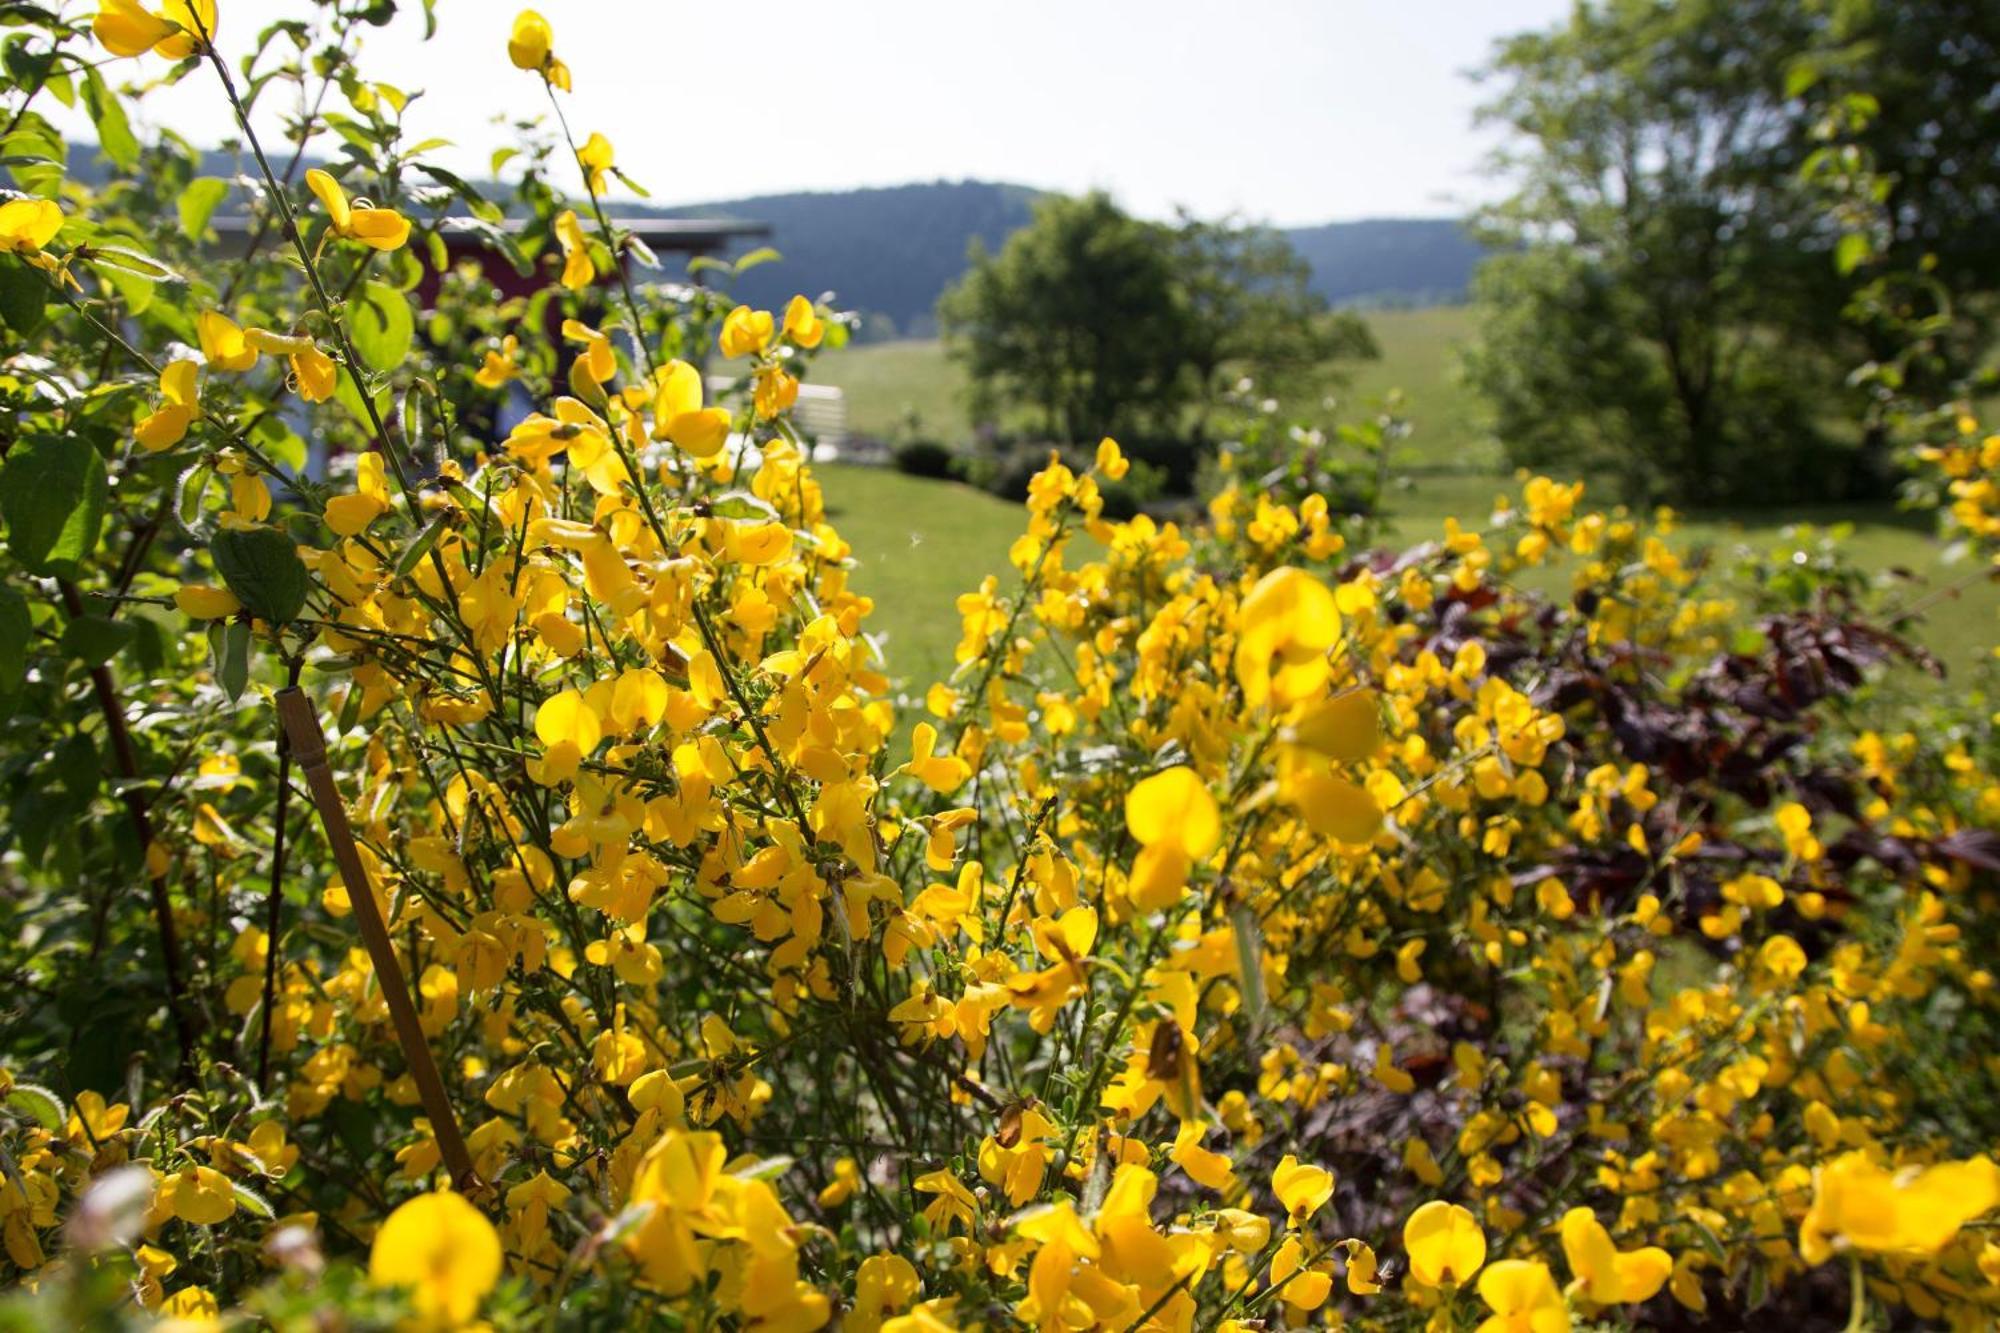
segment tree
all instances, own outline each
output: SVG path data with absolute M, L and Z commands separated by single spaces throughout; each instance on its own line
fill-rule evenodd
M 996 255 L 976 245 L 967 275 L 940 301 L 940 318 L 952 351 L 966 366 L 983 410 L 1012 406 L 1034 413 L 1052 439 L 1087 444 L 1105 435 L 1135 434 L 1201 442 L 1211 414 L 1230 382 L 1244 374 L 1273 385 L 1305 383 L 1337 358 L 1375 355 L 1365 327 L 1356 316 L 1334 312 L 1308 286 L 1310 271 L 1281 234 L 1267 228 L 1182 219 L 1173 227 L 1131 218 L 1100 192 L 1076 198 L 1050 197 L 1038 203 L 1033 223 L 1011 236 Z
M 1813 187 L 1866 191 L 1858 209 L 1840 211 L 1839 264 L 1861 284 L 1848 313 L 1865 338 L 1871 364 L 1900 360 L 1898 392 L 1937 399 L 1979 363 L 1990 359 L 1996 320 L 1993 293 L 2000 280 L 2000 9 L 1990 4 L 1919 0 L 1888 4 L 1850 0 L 1840 4 L 1821 3 L 1825 18 L 1814 45 L 1788 67 L 1787 88 L 1813 116 L 1803 174 Z M 1903 355 L 1915 319 L 1931 326 L 1923 359 Z
M 1181 355 L 1195 414 L 1192 431 L 1196 441 L 1207 441 L 1210 416 L 1236 380 L 1248 374 L 1268 396 L 1295 396 L 1320 387 L 1334 364 L 1343 359 L 1371 359 L 1380 355 L 1364 320 L 1351 312 L 1329 310 L 1325 299 L 1310 289 L 1311 268 L 1282 234 L 1268 227 L 1203 222 L 1183 214 L 1171 237 L 1185 315 Z
M 1180 405 L 1179 352 L 1187 333 L 1164 228 L 1126 215 L 1102 192 L 1076 198 L 1050 197 L 1038 202 L 1032 224 L 1014 233 L 994 255 L 975 242 L 967 275 L 941 298 L 939 315 L 953 354 L 965 363 L 983 411 L 999 404 L 1018 404 L 1037 412 L 1051 437 L 1075 443 L 1170 422 Z
M 1825 402 L 1838 395 L 1847 358 L 1838 354 L 1841 285 L 1812 201 L 1797 181 L 1800 112 L 1785 96 L 1786 66 L 1812 40 L 1813 20 L 1794 0 L 1614 0 L 1578 6 L 1566 24 L 1504 41 L 1489 72 L 1506 83 L 1484 114 L 1512 130 L 1524 146 L 1505 160 L 1517 173 L 1517 192 L 1482 219 L 1501 253 L 1485 265 L 1474 289 L 1483 311 L 1483 336 L 1468 365 L 1509 454 L 1520 464 L 1613 476 L 1629 495 L 1705 501 L 1863 489 L 1870 470 L 1851 433 L 1842 441 L 1824 430 Z
M 1865 311 L 1826 192 L 1801 176 L 1858 91 L 1872 104 L 1855 143 L 1884 184 L 1882 262 L 1931 274 L 1928 299 L 1949 310 L 1955 336 L 1943 341 L 1960 365 L 1990 344 L 1990 299 L 2000 254 L 2000 10 L 1968 0 L 1610 0 L 1580 4 L 1564 24 L 1502 42 L 1487 74 L 1503 82 L 1485 115 L 1512 131 L 1522 146 L 1502 160 L 1516 174 L 1516 193 L 1481 219 L 1499 249 L 1476 284 L 1486 334 L 1468 366 L 1515 461 L 1615 476 L 1630 494 L 1707 501 L 1877 494 L 1887 487 L 1887 449 L 1847 382 L 1855 365 L 1885 355 L 1897 323 Z

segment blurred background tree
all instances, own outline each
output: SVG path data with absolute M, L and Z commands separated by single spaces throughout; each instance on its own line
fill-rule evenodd
M 1937 316 L 1922 364 L 1905 364 L 1913 380 L 1900 386 L 1916 397 L 1940 398 L 1992 355 L 2000 277 L 2000 138 L 1993 125 L 2000 108 L 2000 6 L 1952 0 L 1912 0 L 1896 4 L 1816 1 L 1821 20 L 1813 45 L 1795 56 L 1787 70 L 1787 92 L 1798 99 L 1808 141 L 1803 174 L 1817 188 L 1830 172 L 1846 172 L 1868 195 L 1865 226 L 1846 225 L 1837 243 L 1837 268 L 1859 284 L 1847 311 L 1873 364 L 1900 358 L 1911 320 Z M 1852 225 L 1857 215 L 1836 211 L 1835 222 Z
M 1033 224 L 1011 235 L 996 254 L 975 243 L 968 272 L 941 299 L 938 315 L 952 352 L 967 368 L 980 414 L 1012 406 L 1032 412 L 1050 440 L 1070 442 L 1156 429 L 1175 420 L 1181 403 L 1177 383 L 1185 321 L 1165 228 L 1128 216 L 1102 191 L 1078 197 L 1049 197 L 1037 202 Z
M 1311 268 L 1281 233 L 1265 226 L 1203 221 L 1183 212 L 1168 237 L 1182 300 L 1181 359 L 1192 415 L 1187 427 L 1196 445 L 1206 445 L 1236 386 L 1247 377 L 1264 397 L 1299 398 L 1322 392 L 1341 378 L 1340 363 L 1380 356 L 1364 319 L 1352 311 L 1330 309 L 1325 298 L 1311 290 Z
M 1238 382 L 1248 377 L 1269 393 L 1321 385 L 1340 361 L 1373 356 L 1377 351 L 1359 315 L 1334 311 L 1310 286 L 1310 269 L 1281 234 L 1269 228 L 1182 217 L 1171 226 L 1132 218 L 1101 192 L 1076 198 L 1047 197 L 1037 203 L 1033 224 L 1012 235 L 996 254 L 975 244 L 970 269 L 940 300 L 939 315 L 952 355 L 966 367 L 981 415 L 1027 414 L 1053 443 L 1087 445 L 1104 436 L 1170 443 L 1191 454 L 1209 442 L 1214 420 Z
M 1518 146 L 1502 157 L 1516 191 L 1481 219 L 1499 254 L 1484 265 L 1476 286 L 1483 334 L 1467 365 L 1514 463 L 1610 478 L 1630 497 L 1704 503 L 1873 497 L 1890 490 L 1891 464 L 1879 433 L 1865 428 L 1848 372 L 1871 354 L 1866 324 L 1843 318 L 1856 286 L 1840 256 L 1841 232 L 1800 176 L 1830 105 L 1859 88 L 1872 90 L 1885 110 L 1867 124 L 1865 145 L 1892 195 L 1893 245 L 1933 255 L 1942 300 L 1959 302 L 1963 351 L 1971 356 L 1991 334 L 1979 295 L 1993 288 L 2000 148 L 1964 110 L 1992 102 L 2000 10 L 1956 0 L 1887 5 L 1830 0 L 1619 0 L 1576 9 L 1564 25 L 1503 41 L 1486 75 L 1501 84 L 1485 115 L 1513 132 Z

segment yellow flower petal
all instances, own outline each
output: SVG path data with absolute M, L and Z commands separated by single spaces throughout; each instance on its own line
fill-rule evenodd
M 391 1213 L 377 1233 L 370 1251 L 369 1277 L 376 1285 L 405 1287 L 419 1316 L 460 1325 L 472 1319 L 486 1293 L 496 1285 L 502 1268 L 502 1249 L 494 1227 L 476 1208 L 455 1193 L 435 1193 L 413 1197 Z
M 1469 1209 L 1441 1201 L 1433 1201 L 1420 1206 L 1405 1223 L 1403 1237 L 1412 1279 L 1426 1286 L 1463 1285 L 1484 1265 L 1488 1246 L 1482 1231 Z
M 539 71 L 548 60 L 552 47 L 552 30 L 549 22 L 534 10 L 523 10 L 515 18 L 507 44 L 508 57 L 514 66 L 522 70 Z
M 1128 792 L 1125 804 L 1126 828 L 1145 847 L 1170 843 L 1190 858 L 1199 859 L 1213 850 L 1220 838 L 1220 815 L 1215 801 L 1194 771 L 1183 764 L 1145 778 Z

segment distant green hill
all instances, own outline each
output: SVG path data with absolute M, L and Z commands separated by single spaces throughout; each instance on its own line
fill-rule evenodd
M 1458 219 L 1391 218 L 1343 222 L 1286 230 L 1288 239 L 1313 270 L 1313 288 L 1338 304 L 1408 306 L 1455 304 L 1464 301 L 1473 271 L 1486 252 Z
M 769 306 L 796 292 L 835 292 L 837 303 L 876 316 L 868 336 L 927 337 L 933 335 L 936 298 L 965 270 L 968 245 L 975 237 L 992 249 L 1029 220 L 1038 191 L 1024 186 L 975 181 L 938 182 L 884 188 L 764 196 L 658 210 L 683 216 L 738 217 L 770 223 L 782 261 L 754 269 L 740 279 L 735 290 L 748 302 Z M 1335 303 L 1376 306 L 1420 306 L 1463 301 L 1471 275 L 1483 252 L 1458 221 L 1450 219 L 1376 219 L 1291 229 L 1285 232 L 1313 269 L 1313 287 Z
M 751 270 L 737 282 L 736 293 L 754 304 L 773 305 L 796 293 L 835 292 L 839 304 L 864 311 L 893 326 L 869 330 L 875 335 L 928 336 L 935 331 L 933 312 L 939 294 L 965 270 L 969 243 L 977 238 L 993 249 L 1029 220 L 1037 191 L 1021 186 L 974 181 L 939 182 L 846 191 L 773 195 L 667 210 L 679 216 L 739 217 L 767 223 L 774 229 L 770 242 L 784 257 L 782 261 Z

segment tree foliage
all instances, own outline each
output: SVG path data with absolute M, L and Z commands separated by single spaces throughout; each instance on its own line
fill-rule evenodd
M 1052 197 L 1038 203 L 1034 223 L 1011 236 L 996 255 L 975 247 L 970 270 L 940 303 L 940 318 L 954 354 L 964 362 L 984 409 L 1025 408 L 1053 440 L 1078 444 L 1110 434 L 1200 438 L 1229 384 L 1243 375 L 1290 384 L 1323 372 L 1336 357 L 1374 356 L 1375 349 L 1359 319 L 1331 312 L 1309 286 L 1310 271 L 1281 235 L 1268 229 L 1186 219 L 1172 226 L 1132 218 L 1100 191 L 1076 198 Z
M 1990 198 L 1996 177 L 1992 134 L 1955 128 L 1941 136 L 1923 129 L 1992 117 L 1991 7 L 1943 1 L 1908 6 L 1615 0 L 1579 6 L 1563 25 L 1503 42 L 1487 74 L 1502 84 L 1486 113 L 1521 143 L 1507 158 L 1517 191 L 1483 218 L 1502 254 L 1488 262 L 1476 287 L 1486 325 L 1469 370 L 1491 406 L 1496 432 L 1518 462 L 1614 476 L 1629 494 L 1706 501 L 1874 494 L 1887 483 L 1880 440 L 1856 426 L 1858 398 L 1843 389 L 1847 373 L 1870 349 L 1856 326 L 1842 319 L 1852 288 L 1836 259 L 1839 234 L 1800 175 L 1836 85 L 1881 83 L 1898 108 L 1869 130 L 1882 173 L 1897 184 L 1900 244 L 1948 253 L 1959 289 L 1993 282 L 1975 259 L 1993 245 L 1994 224 L 1971 201 Z

